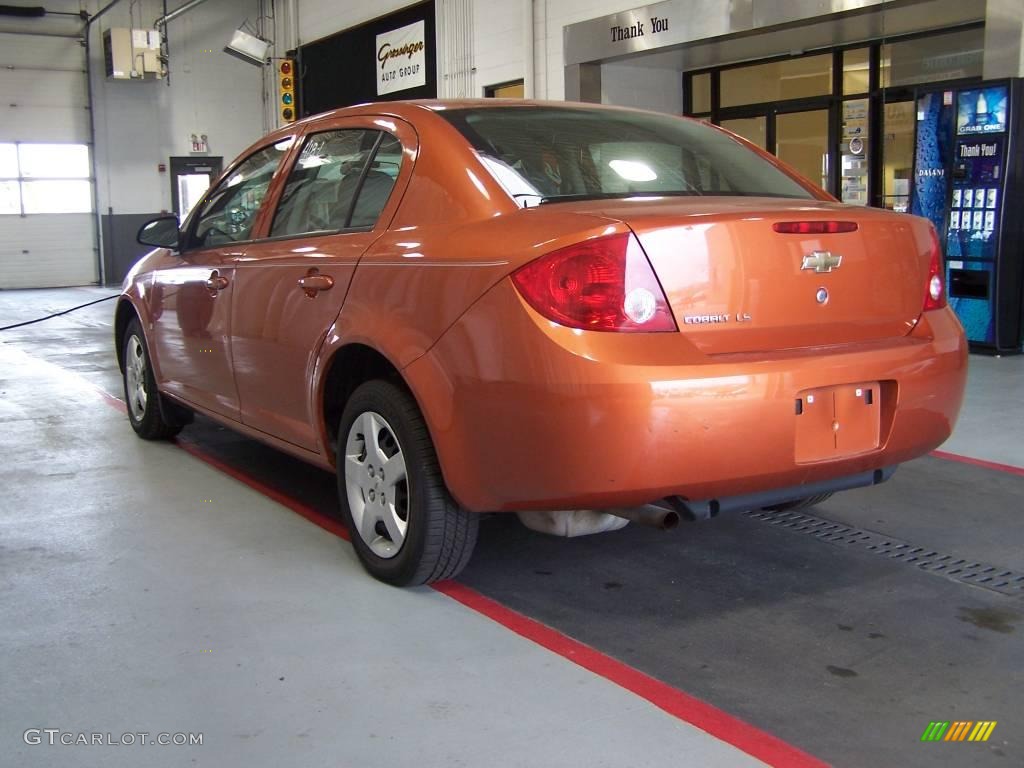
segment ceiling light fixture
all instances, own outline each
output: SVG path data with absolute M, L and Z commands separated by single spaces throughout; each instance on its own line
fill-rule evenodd
M 237 29 L 233 34 L 231 39 L 224 49 L 225 52 L 251 64 L 261 66 L 267 63 L 269 50 L 271 43 L 242 29 Z

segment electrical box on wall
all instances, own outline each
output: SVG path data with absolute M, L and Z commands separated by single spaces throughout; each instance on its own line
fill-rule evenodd
M 160 57 L 161 42 L 158 30 L 150 30 L 119 28 L 111 28 L 105 32 L 103 37 L 106 75 L 109 79 L 124 80 L 159 79 L 163 76 L 163 69 Z

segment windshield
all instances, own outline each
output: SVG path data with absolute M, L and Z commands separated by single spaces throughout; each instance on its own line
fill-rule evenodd
M 500 183 L 524 205 L 540 202 L 640 195 L 737 195 L 813 199 L 813 195 L 793 179 L 726 134 L 695 121 L 641 112 L 572 108 L 511 106 L 444 110 L 437 113 L 457 128 L 476 150 Z

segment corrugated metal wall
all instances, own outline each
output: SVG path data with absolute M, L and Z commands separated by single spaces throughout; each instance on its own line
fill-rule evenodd
M 88 123 L 84 49 L 77 39 L 7 32 L 0 32 L 0 142 L 88 143 Z M 95 218 L 91 213 L 57 214 L 0 215 L 0 288 L 44 287 L 89 284 L 98 280 L 94 230 Z

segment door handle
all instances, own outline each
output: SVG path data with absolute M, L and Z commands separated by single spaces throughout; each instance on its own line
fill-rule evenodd
M 227 288 L 229 284 L 228 278 L 220 275 L 215 269 L 209 278 L 205 281 L 205 285 L 208 290 L 212 292 L 216 292 Z
M 334 279 L 330 276 L 317 273 L 312 273 L 303 277 L 298 280 L 298 287 L 302 289 L 307 297 L 314 298 L 319 291 L 328 290 L 332 288 L 334 284 Z

